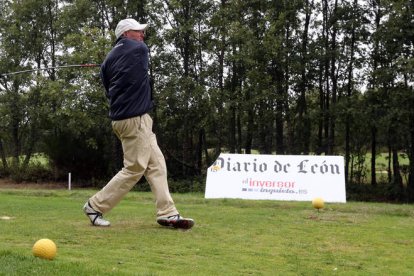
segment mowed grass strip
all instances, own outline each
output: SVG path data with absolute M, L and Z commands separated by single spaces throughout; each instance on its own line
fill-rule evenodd
M 414 205 L 395 205 L 391 204 L 350 202 L 345 204 L 325 204 L 325 208 L 319 212 L 313 209 L 310 202 L 261 201 L 228 199 L 207 200 L 200 194 L 174 194 L 173 196 L 182 215 L 192 217 L 197 221 L 193 230 L 186 231 L 164 228 L 156 224 L 153 198 L 151 193 L 131 192 L 118 206 L 105 216 L 113 225 L 108 228 L 99 228 L 91 226 L 81 209 L 87 198 L 95 192 L 91 190 L 20 190 L 2 189 L 0 195 L 0 275 L 250 275 L 411 275 L 414 270 Z M 33 257 L 31 250 L 34 243 L 41 238 L 51 238 L 58 246 L 57 256 L 52 262 Z

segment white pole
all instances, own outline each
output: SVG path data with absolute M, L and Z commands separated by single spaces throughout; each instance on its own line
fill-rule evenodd
M 68 178 L 68 190 L 71 190 L 71 174 L 69 171 Z

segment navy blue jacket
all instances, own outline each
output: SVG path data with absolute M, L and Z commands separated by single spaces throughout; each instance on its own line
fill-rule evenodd
M 149 50 L 145 43 L 126 38 L 120 37 L 113 48 L 108 54 L 101 66 L 101 78 L 106 91 L 106 95 L 109 101 L 110 105 L 109 117 L 113 120 L 121 120 L 142 115 L 150 111 L 153 106 L 149 76 L 148 75 Z

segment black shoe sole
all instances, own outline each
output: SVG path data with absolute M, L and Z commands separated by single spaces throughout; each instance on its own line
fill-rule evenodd
M 194 222 L 193 220 L 181 219 L 179 220 L 177 220 L 175 224 L 173 226 L 174 228 L 185 229 L 190 229 L 194 226 Z
M 183 229 L 189 229 L 193 227 L 194 226 L 194 222 L 193 220 L 185 219 L 181 219 L 173 221 L 160 219 L 161 220 L 157 220 L 158 223 L 163 226 L 176 228 Z

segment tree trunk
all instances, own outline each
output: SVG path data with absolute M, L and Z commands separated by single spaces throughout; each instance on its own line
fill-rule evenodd
M 377 133 L 377 129 L 374 125 L 371 129 L 371 185 L 373 186 L 377 186 L 376 175 L 376 145 L 377 141 L 376 140 Z
M 11 130 L 12 140 L 13 150 L 12 148 L 13 155 L 13 159 L 12 163 L 13 167 L 17 168 L 20 164 L 20 159 L 19 159 L 21 152 L 20 128 L 20 120 L 21 122 L 19 103 L 20 99 L 19 92 L 19 84 L 15 81 L 12 88 L 11 95 L 12 100 L 11 101 Z
M 336 0 L 335 1 L 332 18 L 330 20 L 333 18 L 332 34 L 331 39 L 331 45 L 330 49 L 331 53 L 331 59 L 330 66 L 331 64 L 330 73 L 330 78 L 332 82 L 332 89 L 331 110 L 334 110 L 337 100 L 337 86 L 336 61 L 336 57 L 337 45 L 336 41 L 337 29 L 337 11 L 338 1 Z M 334 154 L 335 139 L 336 115 L 334 111 L 329 112 L 330 121 L 329 119 L 330 124 L 329 128 L 328 145 L 328 154 Z
M 254 116 L 254 112 L 252 107 L 249 107 L 248 110 L 247 127 L 245 145 L 245 153 L 247 154 L 251 154 L 252 146 L 253 136 L 254 128 L 253 130 L 254 125 L 254 121 L 253 116 Z M 247 102 L 251 103 L 250 102 L 251 100 L 250 97 L 250 92 L 247 92 L 248 97 Z
M 230 108 L 229 113 L 230 111 L 229 122 L 229 138 L 228 142 L 229 152 L 231 153 L 235 153 L 236 151 L 236 110 L 234 106 L 234 103 L 230 103 Z
M 205 161 L 206 167 L 209 167 L 211 164 L 211 160 L 208 152 L 208 148 L 206 136 L 204 128 L 202 130 L 202 136 L 203 148 L 205 157 Z
M 411 111 L 410 118 L 410 144 L 408 156 L 409 156 L 409 176 L 408 180 L 407 187 L 408 198 L 409 202 L 414 202 L 414 116 L 413 111 Z
M 319 91 L 319 107 L 318 126 L 317 147 L 316 154 L 319 155 L 324 151 L 323 149 L 324 141 L 323 137 L 324 115 L 324 110 L 325 102 L 324 98 L 325 98 L 324 94 L 323 83 L 323 69 L 322 60 L 320 60 L 319 67 L 319 73 L 318 71 L 319 77 L 318 89 Z
M 347 95 L 347 99 L 348 107 L 350 107 L 351 98 L 353 93 L 353 73 L 354 63 L 355 41 L 355 24 L 352 24 L 351 36 L 350 55 L 350 59 L 348 68 L 348 72 Z M 348 182 L 348 176 L 350 157 L 350 115 L 348 111 L 346 116 L 345 131 L 345 178 Z M 357 0 L 354 0 L 354 6 L 353 11 L 357 10 L 356 9 L 358 4 Z M 353 19 L 355 22 L 356 18 L 355 13 L 353 13 Z
M 299 133 L 297 141 L 301 145 L 300 152 L 304 154 L 308 154 L 309 152 L 311 131 L 310 128 L 310 121 L 308 115 L 308 110 L 306 97 L 306 93 L 308 89 L 308 83 L 307 78 L 306 69 L 308 65 L 308 34 L 311 12 L 311 7 L 313 3 L 310 5 L 308 0 L 305 0 L 305 19 L 304 30 L 302 35 L 301 56 L 301 77 L 299 85 L 299 94 L 300 92 L 298 103 L 298 121 L 300 128 L 298 131 Z
M 393 170 L 392 183 L 394 190 L 395 188 L 395 193 L 396 199 L 400 200 L 402 199 L 404 194 L 403 189 L 403 184 L 402 177 L 400 171 L 400 167 L 398 157 L 398 153 L 397 149 L 393 146 L 392 153 L 392 164 Z
M 323 0 L 323 33 L 322 31 L 324 47 L 325 50 L 323 58 L 323 71 L 324 93 L 323 126 L 323 136 L 324 140 L 323 147 L 323 151 L 325 154 L 329 154 L 329 147 L 330 143 L 329 138 L 330 116 L 330 84 L 329 80 L 330 72 L 330 64 L 329 41 L 329 28 L 328 23 L 329 19 L 328 12 L 328 0 Z
M 376 173 L 376 157 L 377 151 L 376 153 L 377 133 L 377 127 L 373 121 L 373 125 L 371 127 L 371 185 L 373 186 L 377 186 Z M 373 55 L 372 57 L 373 61 L 373 72 L 377 71 L 378 63 L 378 59 L 379 43 L 377 38 L 374 42 Z M 380 29 L 381 10 L 379 6 L 381 0 L 377 0 L 377 5 L 378 3 L 377 9 L 374 11 L 375 15 L 375 25 L 376 31 Z M 373 74 L 372 79 L 372 84 L 371 84 L 373 88 L 377 86 L 377 79 L 375 75 L 376 74 Z M 375 6 L 375 1 L 374 4 Z
M 388 167 L 387 172 L 388 178 L 388 182 L 391 182 L 392 178 L 392 170 L 391 166 L 392 162 L 392 149 L 390 143 L 388 143 Z
M 198 142 L 196 148 L 196 173 L 197 175 L 201 175 L 202 171 L 202 158 L 204 145 L 203 147 L 204 131 L 204 130 L 205 129 L 201 128 L 198 133 Z
M 282 84 L 283 77 L 281 72 L 280 71 L 276 69 L 275 72 L 275 77 L 277 85 L 276 86 L 277 92 L 276 90 L 277 95 L 276 104 L 276 116 L 275 120 L 276 124 L 276 153 L 279 154 L 284 154 L 285 152 L 284 139 L 284 120 L 283 116 L 284 112 L 284 108 L 285 104 L 283 99 L 284 97 L 284 92 Z
M 3 169 L 6 170 L 8 169 L 8 164 L 5 153 L 2 140 L 0 137 L 0 154 L 2 162 Z
M 241 116 L 241 112 L 239 108 L 238 110 L 236 119 L 237 133 L 236 151 L 237 153 L 241 153 L 242 137 L 242 131 Z
M 236 124 L 237 123 L 236 118 L 237 93 L 237 89 L 239 80 L 238 81 L 239 75 L 239 67 L 236 61 L 232 61 L 232 72 L 230 89 L 229 108 L 229 126 L 228 128 L 229 132 L 228 141 L 229 153 L 236 153 L 236 145 L 237 141 L 236 134 L 237 129 Z M 238 54 L 236 49 L 238 45 L 233 45 L 233 56 Z

